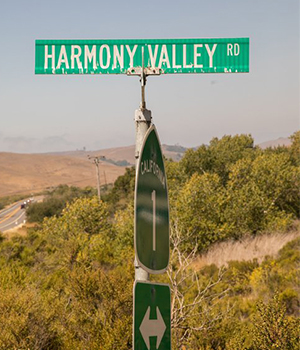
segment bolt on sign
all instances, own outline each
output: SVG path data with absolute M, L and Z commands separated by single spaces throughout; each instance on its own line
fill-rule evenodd
M 133 326 L 134 350 L 171 350 L 171 307 L 170 286 L 163 284 L 136 281 L 134 287 L 134 324 Z
M 161 73 L 230 73 L 249 72 L 249 38 L 219 38 L 217 39 L 142 39 L 135 40 L 131 39 L 117 40 L 36 40 L 35 73 L 40 74 L 128 74 L 133 67 L 141 67 L 144 54 L 144 66 L 151 68 L 158 68 Z

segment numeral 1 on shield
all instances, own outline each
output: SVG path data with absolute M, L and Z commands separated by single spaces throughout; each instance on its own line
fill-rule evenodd
M 156 192 L 154 189 L 151 194 L 151 198 L 153 203 L 153 250 L 156 251 Z

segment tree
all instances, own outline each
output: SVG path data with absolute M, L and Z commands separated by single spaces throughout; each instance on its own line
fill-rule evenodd
M 195 173 L 178 194 L 176 201 L 170 205 L 175 208 L 171 212 L 171 218 L 178 218 L 178 226 L 183 235 L 190 234 L 190 241 L 185 243 L 192 249 L 197 244 L 199 251 L 205 249 L 214 242 L 227 238 L 231 231 L 230 227 L 224 219 L 225 190 L 218 175 L 206 173 L 201 175 Z
M 292 144 L 289 148 L 290 153 L 293 164 L 297 166 L 300 166 L 300 131 L 298 131 L 294 133 L 290 138 L 292 142 Z
M 254 147 L 254 139 L 249 135 L 238 135 L 232 136 L 224 135 L 221 139 L 213 138 L 210 142 L 209 146 L 203 145 L 196 150 L 191 149 L 187 150 L 183 158 L 180 162 L 185 172 L 188 176 L 192 176 L 194 173 L 203 174 L 207 172 L 218 174 L 224 186 L 226 184 L 231 166 L 241 159 L 249 158 L 254 159 L 258 150 Z
M 292 165 L 287 154 L 274 154 L 267 157 L 263 155 L 258 157 L 253 161 L 253 165 L 251 173 L 252 177 L 259 189 L 264 195 L 272 200 L 273 205 L 279 209 L 295 215 L 299 215 L 300 204 L 299 201 L 300 197 L 299 196 L 300 174 L 299 168 Z
M 116 232 L 114 243 L 114 254 L 116 263 L 121 264 L 124 260 L 126 261 L 130 256 L 134 261 L 134 205 L 133 201 L 130 201 L 125 209 L 119 210 L 115 213 L 113 225 L 114 232 Z
M 118 177 L 115 182 L 113 187 L 109 193 L 103 196 L 103 200 L 109 204 L 110 211 L 114 213 L 119 209 L 124 209 L 129 201 L 133 199 L 134 195 L 135 181 L 135 166 L 130 168 L 126 168 L 125 174 Z
M 257 156 L 254 160 L 248 159 L 243 159 L 239 161 L 231 167 L 228 181 L 226 189 L 227 195 L 225 210 L 226 221 L 235 227 L 235 232 L 234 236 L 238 237 L 247 232 L 255 233 L 260 231 L 269 230 L 284 231 L 291 225 L 293 216 L 294 218 L 298 215 L 299 205 L 299 196 L 298 192 L 299 184 L 299 170 L 290 163 L 288 155 L 283 153 L 268 153 Z
M 254 158 L 255 156 L 254 140 L 251 135 L 237 135 L 233 136 L 225 135 L 220 140 L 217 138 L 213 138 L 210 142 L 209 148 L 212 154 L 213 162 L 213 171 L 219 175 L 224 185 L 227 182 L 230 169 L 231 166 L 241 159 Z
M 190 177 L 195 173 L 202 174 L 213 171 L 213 160 L 210 148 L 205 145 L 202 145 L 195 150 L 193 149 L 188 149 L 185 153 L 180 163 L 183 169 L 184 173 Z

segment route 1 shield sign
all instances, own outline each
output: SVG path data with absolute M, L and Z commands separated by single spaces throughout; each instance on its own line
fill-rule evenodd
M 164 164 L 160 144 L 155 126 L 153 125 L 148 130 L 144 138 L 139 159 L 136 177 L 135 200 L 135 250 L 137 259 L 140 265 L 144 269 L 150 273 L 157 274 L 165 272 L 168 266 L 169 258 L 169 211 L 167 185 Z

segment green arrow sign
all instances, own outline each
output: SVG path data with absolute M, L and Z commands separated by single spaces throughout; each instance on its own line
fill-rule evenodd
M 165 272 L 169 261 L 169 211 L 167 185 L 164 164 L 160 144 L 154 124 L 147 132 L 144 139 L 138 164 L 135 193 L 135 249 L 138 262 L 148 272 L 156 274 Z
M 144 52 L 145 67 L 152 68 L 159 68 L 162 73 L 226 73 L 249 72 L 249 38 L 228 38 L 224 39 L 181 39 L 113 40 L 36 40 L 35 74 L 125 74 L 129 72 L 131 67 L 142 67 L 142 52 Z
M 171 350 L 171 314 L 170 309 L 171 302 L 170 293 L 170 289 L 168 285 L 143 282 L 136 281 L 134 287 L 134 346 L 134 350 Z

